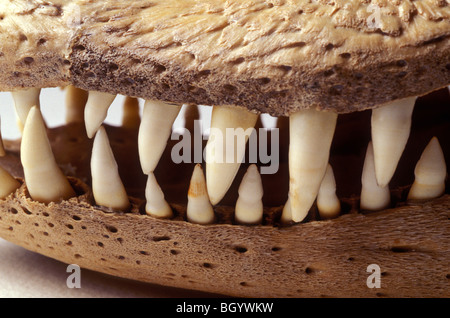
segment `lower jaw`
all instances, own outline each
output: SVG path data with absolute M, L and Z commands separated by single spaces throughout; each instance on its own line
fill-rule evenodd
M 57 162 L 75 172 L 70 180 L 80 195 L 63 203 L 46 205 L 31 200 L 25 184 L 5 201 L 0 201 L 0 236 L 31 250 L 71 264 L 117 276 L 165 285 L 242 297 L 406 297 L 443 296 L 447 292 L 450 206 L 449 184 L 443 197 L 423 203 L 406 203 L 407 194 L 414 177 L 414 167 L 428 141 L 434 136 L 439 137 L 446 158 L 450 158 L 448 91 L 444 90 L 419 99 L 416 105 L 410 139 L 391 184 L 392 203 L 388 209 L 376 212 L 360 211 L 359 194 L 364 154 L 370 138 L 370 113 L 365 112 L 340 115 L 329 161 L 335 168 L 337 193 L 342 203 L 341 217 L 331 220 L 321 220 L 314 206 L 302 224 L 280 224 L 280 216 L 290 187 L 287 160 L 288 140 L 281 135 L 280 169 L 275 175 L 263 175 L 264 195 L 264 219 L 262 225 L 246 226 L 235 224 L 233 217 L 239 183 L 235 182 L 219 206 L 215 206 L 216 222 L 210 225 L 193 224 L 186 221 L 186 203 L 190 177 L 195 163 L 175 165 L 170 158 L 170 143 L 155 173 L 168 201 L 174 210 L 174 218 L 166 220 L 147 216 L 144 212 L 146 179 L 140 169 L 137 147 L 137 130 L 107 126 L 108 133 L 132 206 L 129 212 L 110 212 L 95 205 L 91 192 L 89 164 L 92 141 L 85 136 L 84 126 L 75 124 L 48 130 Z M 5 142 L 8 153 L 0 162 L 18 178 L 23 177 L 18 151 L 18 142 Z M 369 264 L 378 264 L 382 272 L 382 288 L 368 288 L 366 282 L 368 274 L 366 270 Z M 243 164 L 235 180 L 241 180 L 246 168 Z

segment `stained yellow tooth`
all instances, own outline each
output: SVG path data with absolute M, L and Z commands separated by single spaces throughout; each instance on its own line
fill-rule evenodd
M 0 168 L 0 199 L 4 199 L 20 187 L 20 183 L 13 177 L 7 171 L 1 167 Z
M 212 204 L 215 205 L 219 203 L 225 195 L 234 180 L 245 154 L 246 144 L 258 118 L 257 114 L 252 113 L 245 109 L 236 107 L 224 106 L 214 107 L 212 111 L 210 136 L 205 150 L 206 154 L 206 173 L 208 193 Z
M 391 179 L 394 174 L 401 156 L 405 148 L 410 134 L 412 113 L 415 105 L 416 97 L 412 97 L 393 102 L 385 106 L 373 110 L 371 121 L 372 137 L 375 165 L 376 176 L 378 184 L 382 187 L 388 185 Z
M 188 221 L 193 223 L 202 224 L 209 224 L 213 223 L 215 217 L 213 208 L 209 200 L 209 197 L 207 191 L 205 177 L 201 165 L 197 164 L 194 169 L 192 177 L 190 181 L 190 185 L 188 193 L 187 216 Z
M 26 121 L 23 133 L 21 145 L 21 160 L 24 172 L 25 180 L 30 195 L 33 200 L 44 203 L 57 202 L 68 199 L 76 195 L 67 179 L 63 174 L 56 162 L 48 139 L 45 125 L 41 113 L 35 105 L 30 111 Z
M 173 124 L 181 109 L 181 105 L 177 105 L 156 101 L 149 100 L 145 102 L 142 119 L 139 130 L 138 147 L 139 145 L 139 153 L 142 169 L 145 174 L 150 174 L 155 170 L 166 147 L 172 131 Z
M 252 164 L 248 169 L 241 182 L 239 189 L 239 195 L 235 209 L 235 219 L 237 223 L 244 224 L 258 224 L 262 222 L 263 216 L 263 204 L 262 200 L 263 194 L 263 188 L 261 176 L 256 165 Z
M 88 92 L 70 85 L 66 89 L 66 96 L 65 100 L 66 110 L 66 124 L 75 123 L 84 123 L 84 116 L 85 108 L 88 98 Z
M 123 112 L 122 127 L 130 129 L 139 129 L 140 124 L 141 120 L 140 115 L 140 109 L 139 100 L 136 98 L 127 96 L 125 99 L 123 107 Z
M 151 171 L 148 176 L 145 194 L 146 196 L 146 214 L 159 218 L 170 218 L 173 216 L 173 212 L 170 206 L 165 199 L 164 194 L 155 177 Z
M 425 149 L 416 165 L 414 173 L 415 173 L 415 180 L 408 195 L 408 200 L 427 200 L 439 197 L 445 192 L 445 180 L 447 175 L 445 159 L 441 146 L 437 138 L 433 137 Z
M 289 166 L 290 182 L 289 194 L 290 208 L 293 221 L 298 222 L 302 221 L 307 215 L 317 196 L 320 186 L 328 165 L 330 149 L 336 125 L 337 118 L 337 114 L 329 112 L 324 112 L 311 109 L 312 110 L 302 110 L 290 116 L 290 126 Z
M 341 205 L 339 200 L 336 194 L 336 183 L 332 167 L 328 165 L 326 172 L 321 184 L 318 195 L 317 200 L 317 205 L 320 216 L 323 219 L 330 219 L 338 217 L 341 211 Z
M 2 157 L 6 155 L 6 153 L 4 147 L 2 135 L 1 130 L 1 119 L 0 122 L 0 157 Z
M 391 202 L 389 186 L 380 187 L 377 182 L 375 174 L 375 168 L 373 150 L 372 142 L 370 142 L 367 149 L 366 154 L 362 175 L 361 182 L 362 180 L 362 187 L 360 201 L 360 208 L 363 210 L 374 211 L 381 210 L 388 207 Z
M 91 162 L 92 188 L 93 193 L 96 204 L 112 209 L 123 211 L 128 209 L 130 204 L 125 188 L 121 180 L 118 169 L 118 166 L 111 148 L 107 134 L 103 126 L 101 126 L 96 133 L 92 150 Z
M 33 106 L 37 106 L 37 108 L 40 108 L 40 96 L 41 88 L 31 88 L 28 89 L 17 91 L 12 92 L 12 96 L 14 101 L 17 117 L 18 115 L 18 127 L 22 132 L 26 121 L 28 114 L 30 110 Z
M 87 134 L 89 138 L 93 138 L 107 116 L 108 110 L 111 105 L 116 97 L 116 96 L 108 93 L 91 91 L 90 90 L 88 99 L 85 108 L 85 112 L 84 116 L 85 120 Z

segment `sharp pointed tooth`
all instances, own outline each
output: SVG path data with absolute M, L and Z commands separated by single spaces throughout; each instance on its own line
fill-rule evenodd
M 170 206 L 165 199 L 164 194 L 155 177 L 153 173 L 149 173 L 145 192 L 147 202 L 146 203 L 146 214 L 159 218 L 170 218 L 173 216 L 173 212 Z
M 199 120 L 200 116 L 199 109 L 197 105 L 186 105 L 185 116 L 185 127 L 188 131 L 193 132 L 194 132 L 194 128 L 197 123 L 195 121 Z
M 221 106 L 213 108 L 211 120 L 211 133 L 205 150 L 206 154 L 206 174 L 208 191 L 211 203 L 215 205 L 219 203 L 225 195 L 233 182 L 241 163 L 244 158 L 246 145 L 250 133 L 253 129 L 259 116 L 242 108 Z
M 32 199 L 44 203 L 57 202 L 68 199 L 76 195 L 67 179 L 63 174 L 56 162 L 48 139 L 45 125 L 41 113 L 35 105 L 30 111 L 25 124 L 21 145 L 21 160 L 24 171 L 25 179 L 29 193 Z
M 408 195 L 408 200 L 427 200 L 439 197 L 445 192 L 445 180 L 447 175 L 445 159 L 441 146 L 437 138 L 433 137 L 423 152 L 415 168 L 415 180 Z
M 290 199 L 288 198 L 283 208 L 281 216 L 281 223 L 286 224 L 290 223 L 293 221 L 291 208 Z
M 412 97 L 390 103 L 389 105 L 373 110 L 371 121 L 372 137 L 375 165 L 376 176 L 378 183 L 382 187 L 388 185 L 391 179 L 394 174 L 401 156 L 405 148 L 410 134 L 412 113 L 415 105 L 416 97 Z
M 336 194 L 336 183 L 332 167 L 328 165 L 326 172 L 321 184 L 318 195 L 317 200 L 317 205 L 319 213 L 322 219 L 331 219 L 339 216 L 341 209 L 341 205 L 339 200 Z
M 84 113 L 87 134 L 89 138 L 93 138 L 107 116 L 108 110 L 111 105 L 116 97 L 117 96 L 106 93 L 90 91 L 88 99 L 85 108 L 85 115 Z
M 0 168 L 0 199 L 4 199 L 20 187 L 20 183 L 13 177 L 7 171 L 1 167 Z
M 111 148 L 107 134 L 103 126 L 101 126 L 98 130 L 95 137 L 92 150 L 91 162 L 92 184 L 93 193 L 96 204 L 110 208 L 115 210 L 119 210 L 123 211 L 128 209 L 130 204 L 125 188 L 121 180 L 118 170 L 118 166 Z
M 204 175 L 203 170 L 200 164 L 197 164 L 194 169 L 193 174 L 191 179 L 188 193 L 187 216 L 188 221 L 193 223 L 202 224 L 210 224 L 214 222 L 215 217 L 213 208 L 209 200 L 209 197 L 207 192 L 206 183 Z
M 302 221 L 307 215 L 316 198 L 328 164 L 330 149 L 336 125 L 337 118 L 337 114 L 329 112 L 324 112 L 313 110 L 302 110 L 290 116 L 290 136 L 289 159 L 290 186 L 289 193 L 290 207 L 292 215 L 292 219 L 296 222 Z
M 66 124 L 75 123 L 84 123 L 84 114 L 85 108 L 88 98 L 88 92 L 70 85 L 66 89 L 66 96 L 65 100 L 66 110 Z
M 122 125 L 124 128 L 133 129 L 139 129 L 140 124 L 141 120 L 140 115 L 140 109 L 139 100 L 136 98 L 127 96 L 125 99 L 123 107 L 123 114 Z
M 360 206 L 362 210 L 374 211 L 381 210 L 388 207 L 391 202 L 389 187 L 388 186 L 380 187 L 377 182 L 375 174 L 375 169 L 373 149 L 372 142 L 370 142 L 366 152 L 365 162 L 364 163 L 361 181 L 362 181 L 362 186 L 360 202 Z
M 262 222 L 263 216 L 263 204 L 262 200 L 263 194 L 263 188 L 261 176 L 256 165 L 252 164 L 248 169 L 241 182 L 239 189 L 239 195 L 235 209 L 235 218 L 238 223 L 243 224 L 258 224 Z
M 16 91 L 12 92 L 12 95 L 14 102 L 17 115 L 20 122 L 18 122 L 19 129 L 23 130 L 28 114 L 30 110 L 34 105 L 40 108 L 40 96 L 41 88 L 31 88 L 24 90 Z
M 139 152 L 142 169 L 145 174 L 151 173 L 155 170 L 166 147 L 172 131 L 173 124 L 181 109 L 181 105 L 176 105 L 164 103 L 164 102 L 149 100 L 145 102 L 142 119 L 139 130 L 139 136 L 138 140 Z

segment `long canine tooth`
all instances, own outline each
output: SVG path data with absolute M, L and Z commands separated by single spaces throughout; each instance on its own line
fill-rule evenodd
M 334 175 L 333 170 L 330 163 L 327 168 L 326 173 L 322 181 L 317 198 L 317 205 L 319 213 L 322 219 L 331 219 L 336 217 L 340 215 L 341 209 L 341 205 L 339 200 L 336 194 L 336 183 Z
M 18 122 L 19 128 L 22 132 L 29 112 L 34 105 L 40 108 L 40 96 L 41 88 L 32 88 L 24 90 L 16 91 L 12 92 L 12 96 L 14 101 L 16 112 L 19 120 Z
M 437 138 L 433 137 L 422 153 L 421 157 L 416 165 L 414 173 L 415 173 L 415 180 L 408 195 L 408 200 L 427 200 L 439 197 L 445 192 L 445 180 L 447 175 L 445 159 L 441 146 Z
M 211 133 L 206 148 L 206 173 L 208 192 L 212 205 L 218 204 L 223 198 L 233 182 L 238 171 L 245 154 L 246 143 L 249 137 L 249 130 L 253 130 L 258 118 L 257 114 L 252 113 L 246 109 L 226 106 L 214 107 L 212 111 L 211 124 Z M 232 132 L 231 136 L 227 136 L 227 131 Z M 239 141 L 234 140 L 236 136 Z
M 138 129 L 140 125 L 141 120 L 140 115 L 140 108 L 139 101 L 137 98 L 126 96 L 125 99 L 123 106 L 123 110 L 122 127 L 130 129 Z
M 252 164 L 248 169 L 242 180 L 238 191 L 239 195 L 235 209 L 235 221 L 241 224 L 258 224 L 262 222 L 263 216 L 263 204 L 262 200 L 263 194 L 263 188 L 261 176 L 256 165 Z
M 360 201 L 360 208 L 363 210 L 374 211 L 381 210 L 388 207 L 391 202 L 389 187 L 387 186 L 382 187 L 378 185 L 376 178 L 375 171 L 375 165 L 374 160 L 373 147 L 372 142 L 370 142 L 367 149 L 366 154 L 362 175 L 361 182 L 362 180 L 362 187 Z
M 66 110 L 66 124 L 75 123 L 84 123 L 84 114 L 86 105 L 88 98 L 88 92 L 82 89 L 77 88 L 71 85 L 66 88 L 66 96 L 65 100 Z
M 194 169 L 193 174 L 191 179 L 188 193 L 187 216 L 188 221 L 193 223 L 202 224 L 210 224 L 214 222 L 215 217 L 213 208 L 209 200 L 209 197 L 207 191 L 205 177 L 201 165 L 197 164 Z
M 20 183 L 13 177 L 7 171 L 1 167 L 0 168 L 0 199 L 4 199 L 5 198 L 12 193 L 17 189 L 20 187 Z
M 35 105 L 30 111 L 25 124 L 21 145 L 21 160 L 24 171 L 25 180 L 28 188 L 29 193 L 32 199 L 44 203 L 57 202 L 68 199 L 76 195 L 67 179 L 63 174 L 56 162 L 47 136 L 46 129 L 42 116 L 38 108 Z
M 330 149 L 337 121 L 337 114 L 329 112 L 324 112 L 311 109 L 312 110 L 302 110 L 290 116 L 290 135 L 289 158 L 290 187 L 289 192 L 290 209 L 292 214 L 292 220 L 296 222 L 302 221 L 307 215 L 317 196 L 320 186 L 328 165 Z
M 181 105 L 175 105 L 157 101 L 147 100 L 144 105 L 143 115 L 139 130 L 138 142 L 141 165 L 144 174 L 150 174 L 155 170 L 166 147 L 171 134 L 173 124 L 181 109 Z
M 111 148 L 107 134 L 103 126 L 101 126 L 98 130 L 95 137 L 92 150 L 91 162 L 92 188 L 94 197 L 96 204 L 116 210 L 120 210 L 123 211 L 128 209 L 130 204 L 126 191 L 118 172 L 118 166 Z
M 146 214 L 159 218 L 170 218 L 173 216 L 173 212 L 170 206 L 165 199 L 164 194 L 155 177 L 152 172 L 148 174 L 147 184 L 145 192 L 146 198 Z
M 116 96 L 108 93 L 91 91 L 90 90 L 88 99 L 85 108 L 85 115 L 84 113 L 87 134 L 89 138 L 93 138 L 107 116 L 108 110 L 111 105 L 116 97 Z
M 401 156 L 404 150 L 410 135 L 412 113 L 415 105 L 416 97 L 413 97 L 393 102 L 386 106 L 373 110 L 371 121 L 372 137 L 375 165 L 376 176 L 378 184 L 382 187 L 388 185 L 391 179 L 394 174 Z

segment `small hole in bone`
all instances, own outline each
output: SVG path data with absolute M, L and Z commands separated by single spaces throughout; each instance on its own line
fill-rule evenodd
M 212 264 L 208 263 L 204 262 L 206 263 L 203 263 L 203 267 L 205 268 L 209 268 L 209 269 L 213 267 Z
M 18 213 L 17 209 L 13 208 L 10 209 L 12 210 L 10 210 L 12 214 L 18 214 Z
M 242 254 L 247 252 L 247 248 L 241 246 L 237 246 L 236 248 L 235 246 L 235 249 L 237 252 Z
M 72 220 L 78 221 L 82 220 L 81 219 L 79 216 L 75 215 L 71 217 L 74 219 Z
M 32 211 L 31 213 L 28 209 L 24 208 L 23 207 L 23 212 L 28 215 L 32 215 Z
M 160 64 L 156 64 L 154 67 L 155 69 L 155 73 L 160 74 L 166 71 L 166 67 Z
M 260 84 L 265 85 L 269 84 L 271 80 L 270 78 L 261 78 L 258 80 Z
M 32 57 L 25 57 L 23 60 L 26 65 L 29 65 L 33 63 L 34 62 L 34 58 Z
M 397 66 L 402 67 L 403 67 L 407 66 L 407 62 L 404 60 L 399 60 L 396 62 Z
M 66 227 L 72 230 L 73 229 L 74 229 L 73 225 L 69 224 L 67 224 Z
M 166 236 L 157 236 L 159 237 L 154 237 L 153 240 L 155 242 L 163 241 L 167 241 L 170 240 L 170 237 Z
M 350 59 L 351 55 L 350 53 L 342 53 L 341 55 L 340 53 L 340 57 L 344 59 Z
M 45 38 L 42 38 L 38 40 L 37 45 L 40 46 L 44 45 L 47 41 Z
M 75 254 L 74 257 L 78 259 L 83 257 L 79 254 Z
M 180 252 L 177 250 L 172 250 L 174 249 L 170 250 L 170 253 L 173 255 L 178 255 Z
M 117 233 L 118 231 L 118 229 L 116 227 L 112 226 L 106 225 L 106 229 L 110 232 L 113 233 Z
M 231 62 L 231 63 L 236 65 L 239 64 L 243 63 L 245 60 L 245 58 L 241 57 L 237 59 Z
M 328 52 L 329 51 L 333 49 L 334 47 L 334 45 L 330 43 L 326 45 L 325 48 Z

